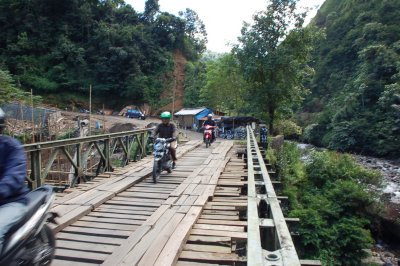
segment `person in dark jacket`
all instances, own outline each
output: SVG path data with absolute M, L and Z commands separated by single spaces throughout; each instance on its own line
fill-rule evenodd
M 204 121 L 206 122 L 204 122 L 202 127 L 204 128 L 207 125 L 216 127 L 214 126 L 216 126 L 216 122 L 212 119 L 213 117 L 212 113 L 207 115 L 207 120 Z M 211 142 L 214 142 L 216 137 L 215 134 L 215 129 L 212 129 L 212 138 Z
M 26 157 L 22 145 L 16 140 L 3 134 L 6 119 L 3 111 L 0 107 L 0 253 L 2 252 L 4 237 L 10 227 L 24 215 L 25 211 L 25 203 L 23 197 L 29 190 L 25 182 L 26 170 Z
M 160 117 L 162 121 L 155 129 L 153 133 L 153 137 L 157 136 L 161 138 L 174 138 L 175 140 L 176 141 L 171 142 L 170 148 L 169 148 L 171 156 L 173 161 L 172 168 L 175 168 L 177 159 L 176 156 L 176 148 L 177 144 L 176 139 L 177 133 L 176 127 L 172 122 L 171 124 L 170 120 L 172 116 L 170 112 L 167 111 L 162 113 Z
M 25 182 L 26 172 L 26 157 L 22 146 L 16 139 L 3 135 L 3 133 L 5 126 L 5 113 L 0 108 L 0 205 L 17 200 L 23 195 L 29 191 Z

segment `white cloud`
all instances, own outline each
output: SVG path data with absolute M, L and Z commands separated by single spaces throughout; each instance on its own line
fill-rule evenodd
M 265 10 L 269 1 L 263 0 L 251 0 L 243 1 L 221 0 L 159 0 L 160 10 L 177 15 L 179 11 L 183 11 L 187 8 L 194 10 L 205 24 L 208 37 L 207 49 L 216 52 L 227 52 L 231 50 L 227 43 L 235 43 L 242 27 L 244 21 L 251 22 L 253 14 L 258 11 Z M 143 12 L 145 0 L 125 0 L 125 2 L 131 5 L 137 12 Z M 325 0 L 300 0 L 299 5 L 313 8 L 322 4 Z M 309 12 L 309 17 L 315 16 L 316 10 L 311 11 L 313 12 Z

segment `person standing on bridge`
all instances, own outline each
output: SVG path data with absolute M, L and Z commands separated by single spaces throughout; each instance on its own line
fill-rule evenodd
M 172 168 L 174 169 L 176 166 L 176 160 L 177 162 L 176 154 L 176 150 L 177 142 L 176 140 L 177 132 L 175 124 L 171 123 L 170 121 L 172 116 L 170 112 L 166 111 L 162 113 L 160 117 L 162 121 L 155 129 L 152 135 L 155 137 L 158 135 L 158 137 L 163 138 L 173 138 L 174 140 L 171 144 L 169 149 L 173 161 Z
M 0 251 L 1 253 L 4 235 L 12 225 L 14 221 L 18 221 L 24 214 L 24 208 L 25 204 L 22 199 L 22 198 L 29 190 L 25 182 L 26 172 L 26 158 L 23 147 L 18 141 L 13 138 L 3 135 L 6 124 L 5 125 L 6 119 L 5 114 L 0 107 L 0 215 Z

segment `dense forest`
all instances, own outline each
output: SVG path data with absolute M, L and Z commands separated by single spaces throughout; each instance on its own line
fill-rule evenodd
M 398 157 L 400 153 L 400 114 L 393 106 L 400 97 L 400 2 L 396 0 L 374 1 L 352 0 L 326 0 L 313 21 L 315 25 L 325 31 L 326 38 L 320 40 L 313 55 L 313 61 L 312 65 L 315 70 L 315 76 L 308 85 L 311 91 L 304 104 L 303 111 L 300 121 L 304 124 L 309 124 L 305 131 L 305 138 L 312 143 L 338 150 L 351 151 L 367 154 Z
M 160 95 L 173 81 L 172 73 L 174 69 L 174 52 L 178 50 L 189 60 L 197 60 L 205 49 L 207 40 L 204 25 L 193 10 L 188 9 L 180 13 L 180 17 L 161 11 L 157 0 L 147 0 L 144 13 L 138 13 L 130 6 L 119 0 L 1 0 L 0 5 L 0 68 L 2 75 L 2 82 L 28 91 L 32 88 L 36 95 L 46 96 L 45 102 L 54 102 L 60 106 L 67 105 L 74 101 L 79 102 L 79 96 L 87 97 L 90 85 L 92 85 L 94 99 L 111 107 L 119 107 L 126 103 L 142 104 L 147 103 L 154 107 L 159 107 Z

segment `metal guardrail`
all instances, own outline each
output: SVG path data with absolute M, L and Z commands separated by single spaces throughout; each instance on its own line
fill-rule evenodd
M 276 194 L 265 164 L 264 159 L 260 151 L 254 134 L 250 126 L 247 126 L 247 142 L 248 190 L 248 202 L 247 217 L 248 221 L 247 264 L 252 266 L 259 265 L 277 265 L 298 266 L 302 265 L 299 259 L 281 208 L 279 200 Z
M 99 175 L 103 171 L 112 171 L 113 167 L 111 157 L 118 146 L 121 148 L 124 155 L 123 161 L 123 165 L 127 165 L 131 156 L 131 152 L 133 145 L 137 146 L 134 156 L 135 160 L 140 159 L 146 156 L 146 145 L 149 133 L 152 129 L 137 130 L 85 137 L 62 140 L 43 142 L 24 145 L 24 149 L 28 154 L 28 163 L 30 163 L 30 174 L 27 178 L 30 188 L 34 189 L 44 184 L 48 175 L 53 167 L 57 157 L 60 154 L 64 155 L 73 168 L 74 172 L 70 187 L 75 185 L 80 177 L 85 181 L 85 172 L 88 158 L 90 154 L 96 153 L 99 160 L 96 164 L 97 167 L 95 175 Z M 47 162 L 43 162 L 42 155 L 45 150 L 50 150 L 50 155 Z

